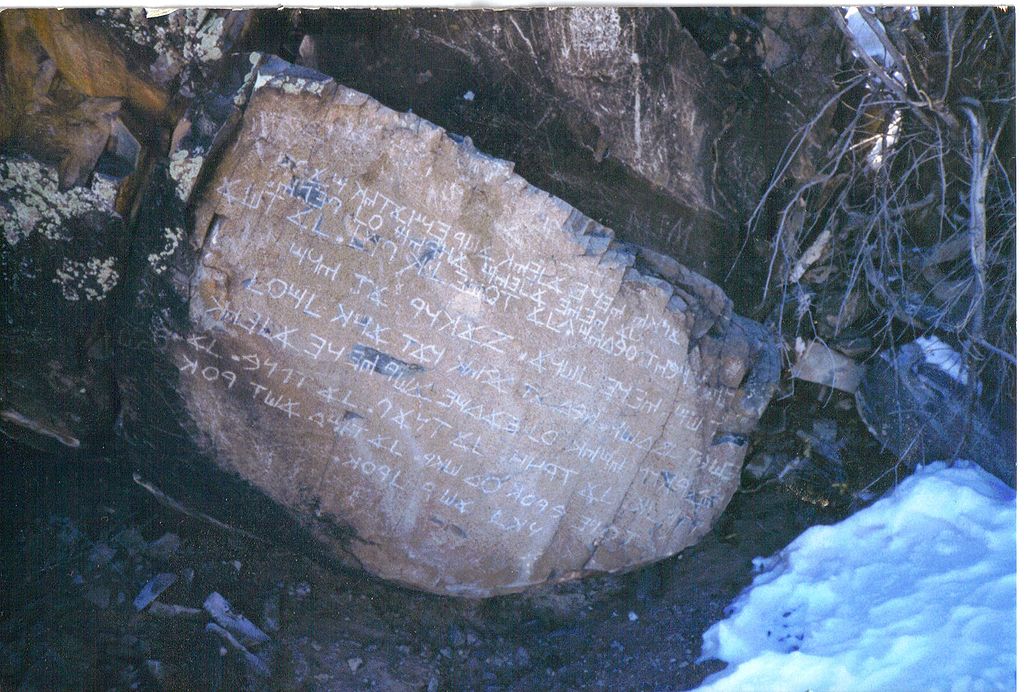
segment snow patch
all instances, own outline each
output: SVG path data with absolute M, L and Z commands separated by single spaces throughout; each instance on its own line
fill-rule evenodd
M 774 557 L 754 561 L 764 571 L 730 607 L 731 615 L 705 632 L 703 657 L 724 660 L 729 667 L 704 681 L 705 690 L 769 689 L 894 689 L 983 690 L 1014 689 L 1016 665 L 1015 491 L 971 462 L 957 461 L 951 466 L 940 462 L 921 467 L 889 495 L 834 526 L 810 528 Z
M 861 55 L 870 57 L 884 67 L 891 67 L 894 62 L 893 57 L 888 52 L 862 15 L 860 9 L 856 7 L 850 7 L 845 17 L 847 25 L 856 42 L 856 49 Z
M 968 383 L 968 375 L 967 370 L 964 366 L 961 355 L 950 346 L 937 337 L 933 336 L 918 337 L 915 342 L 922 351 L 926 362 L 939 368 L 948 374 L 951 378 L 964 385 Z

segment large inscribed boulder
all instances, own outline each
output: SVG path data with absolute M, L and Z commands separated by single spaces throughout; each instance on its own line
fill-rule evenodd
M 319 74 L 271 59 L 260 66 L 234 140 L 195 190 L 190 251 L 167 272 L 185 308 L 175 319 L 155 320 L 162 356 L 174 364 L 174 389 L 201 445 L 221 466 L 257 486 L 322 538 L 374 574 L 432 592 L 482 597 L 594 572 L 621 570 L 668 556 L 697 541 L 722 511 L 737 486 L 748 438 L 778 379 L 778 359 L 759 326 L 732 314 L 731 303 L 717 286 L 666 257 L 616 242 L 612 232 L 514 174 L 510 165 L 410 113 L 398 113 Z M 145 387 L 125 388 L 128 410 L 144 408 Z

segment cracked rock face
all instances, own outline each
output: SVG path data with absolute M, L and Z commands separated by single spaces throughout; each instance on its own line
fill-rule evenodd
M 613 232 L 513 174 L 511 164 L 487 156 L 425 120 L 387 108 L 318 74 L 273 61 L 262 66 L 232 145 L 194 194 L 193 266 L 176 280 L 188 309 L 182 327 L 160 339 L 177 372 L 175 388 L 199 438 L 212 457 L 286 507 L 323 541 L 376 575 L 436 593 L 485 597 L 590 573 L 622 570 L 671 555 L 698 540 L 725 507 L 737 485 L 747 439 L 778 378 L 778 366 L 757 326 L 736 316 L 719 287 L 665 257 L 615 242 Z

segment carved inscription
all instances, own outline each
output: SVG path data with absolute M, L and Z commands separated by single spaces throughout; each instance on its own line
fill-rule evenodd
M 200 202 L 198 220 L 213 218 L 193 282 L 192 331 L 175 344 L 187 404 L 216 445 L 219 458 L 280 501 L 300 508 L 300 498 L 316 497 L 318 511 L 351 528 L 360 539 L 350 546 L 369 570 L 433 591 L 484 594 L 510 590 L 581 571 L 619 569 L 668 555 L 693 542 L 723 507 L 736 484 L 744 446 L 711 444 L 735 402 L 736 386 L 721 381 L 716 365 L 689 336 L 692 320 L 677 306 L 669 283 L 637 274 L 628 253 L 588 254 L 588 239 L 570 231 L 573 209 L 513 177 L 507 167 L 451 140 L 423 121 L 385 109 L 340 86 L 333 102 L 294 92 L 280 76 L 266 80 L 250 102 L 237 141 L 225 156 Z M 286 124 L 301 114 L 300 130 Z

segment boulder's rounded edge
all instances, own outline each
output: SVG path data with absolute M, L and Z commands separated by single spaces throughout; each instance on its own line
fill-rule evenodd
M 706 533 L 736 488 L 748 431 L 761 411 L 742 404 L 747 373 L 758 360 L 757 338 L 739 325 L 722 291 L 702 277 L 614 239 L 614 233 L 513 174 L 511 165 L 475 151 L 469 143 L 409 114 L 399 114 L 352 90 L 272 60 L 256 64 L 249 101 L 223 154 L 201 174 L 190 199 L 191 242 L 169 274 L 179 309 L 159 352 L 183 431 L 221 467 L 274 500 L 352 564 L 385 578 L 432 592 L 480 598 L 590 573 L 622 571 L 673 554 Z

